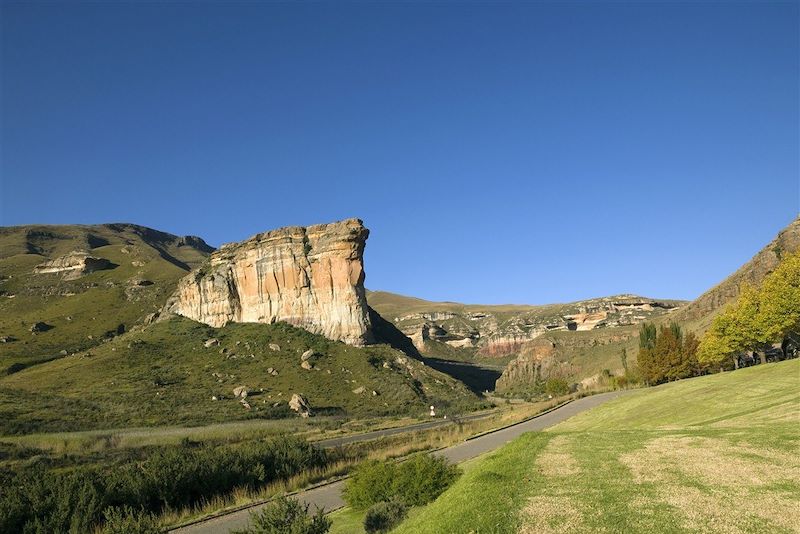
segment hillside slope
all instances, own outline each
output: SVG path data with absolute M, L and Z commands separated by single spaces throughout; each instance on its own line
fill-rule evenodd
M 0 373 L 44 360 L 95 346 L 116 333 L 129 329 L 162 306 L 180 278 L 205 259 L 212 249 L 198 237 L 181 237 L 131 224 L 0 227 L 0 342 Z
M 241 419 L 295 417 L 287 403 L 296 392 L 307 399 L 315 415 L 359 416 L 396 414 L 424 416 L 430 403 L 456 414 L 485 405 L 461 383 L 386 345 L 352 347 L 286 324 L 230 324 L 219 329 L 178 317 L 121 335 L 89 351 L 61 358 L 0 378 L 0 434 L 9 434 L 164 425 L 196 425 Z M 233 394 L 236 387 L 245 387 L 249 393 L 244 403 Z M 314 352 L 308 369 L 302 367 L 301 355 L 309 350 Z
M 632 393 L 581 414 L 544 432 L 526 434 L 499 450 L 468 465 L 464 475 L 432 504 L 414 512 L 394 533 L 482 532 L 505 533 L 576 532 L 757 532 L 794 533 L 800 521 L 800 460 L 796 454 L 800 433 L 800 394 L 797 390 L 800 360 L 792 360 L 676 382 Z
M 707 291 L 688 305 L 677 311 L 673 318 L 678 321 L 690 325 L 694 330 L 705 331 L 713 318 L 724 306 L 736 298 L 743 283 L 757 285 L 775 268 L 780 261 L 782 254 L 796 251 L 800 246 L 800 217 L 793 221 L 785 228 L 767 245 L 763 248 L 749 261 L 720 283 Z

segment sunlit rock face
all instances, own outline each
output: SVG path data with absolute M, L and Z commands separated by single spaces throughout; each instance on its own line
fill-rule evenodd
M 211 255 L 205 264 L 182 279 L 164 310 L 217 327 L 230 322 L 249 322 L 268 323 L 283 321 L 322 335 L 354 345 L 362 345 L 373 341 L 364 287 L 363 253 L 369 232 L 357 218 L 338 222 L 302 227 L 288 227 L 259 234 L 243 242 L 225 245 Z

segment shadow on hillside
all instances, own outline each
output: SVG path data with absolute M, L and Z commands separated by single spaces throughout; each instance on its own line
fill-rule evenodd
M 496 381 L 501 375 L 501 371 L 494 369 L 483 367 L 473 363 L 435 358 L 423 357 L 422 360 L 425 364 L 436 370 L 447 374 L 463 383 L 471 390 L 476 393 L 480 394 L 486 391 L 494 391 Z

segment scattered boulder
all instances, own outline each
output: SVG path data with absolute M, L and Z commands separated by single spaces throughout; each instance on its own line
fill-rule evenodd
M 312 413 L 310 405 L 307 400 L 301 395 L 297 394 L 293 394 L 289 402 L 289 407 L 299 415 L 304 418 L 310 417 Z
M 273 351 L 280 351 L 281 349 L 281 348 L 278 344 L 272 343 L 269 344 L 269 349 Z
M 301 362 L 301 367 L 304 369 L 308 370 L 312 370 L 314 367 L 310 362 L 306 360 Z
M 353 392 L 353 393 L 358 395 L 362 394 L 366 391 L 365 387 L 361 386 L 351 391 Z
M 38 333 L 45 332 L 53 328 L 53 326 L 48 324 L 44 322 L 35 322 L 30 328 L 30 332 L 34 333 Z
M 268 374 L 272 376 L 276 376 L 278 375 L 278 371 L 275 369 L 271 367 L 270 367 L 266 370 Z
M 319 354 L 314 351 L 315 350 L 310 349 L 306 351 L 301 355 L 301 361 L 308 361 L 319 356 Z
M 219 341 L 215 338 L 207 339 L 204 343 L 204 347 L 208 348 L 219 345 Z
M 244 399 L 248 396 L 248 388 L 245 386 L 239 386 L 233 389 L 233 393 L 234 397 Z
M 9 343 L 17 340 L 12 336 L 3 336 L 1 337 L 0 338 L 0 343 Z
M 372 396 L 377 396 L 380 394 L 375 390 L 372 391 Z

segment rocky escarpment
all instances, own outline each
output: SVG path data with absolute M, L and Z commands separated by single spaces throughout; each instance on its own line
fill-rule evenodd
M 34 272 L 39 274 L 62 273 L 65 280 L 70 280 L 78 278 L 83 275 L 100 270 L 108 269 L 114 266 L 108 259 L 92 256 L 83 251 L 73 251 L 69 253 L 38 265 L 34 268 Z
M 481 356 L 492 357 L 502 357 L 519 354 L 527 344 L 545 334 L 560 331 L 586 331 L 630 326 L 675 310 L 683 303 L 679 301 L 662 301 L 631 295 L 623 295 L 593 299 L 569 304 L 541 306 L 468 306 L 451 303 L 426 303 L 415 298 L 409 303 L 416 308 L 430 307 L 425 311 L 399 314 L 395 311 L 403 309 L 404 297 L 391 298 L 389 293 L 372 293 L 371 297 L 379 311 L 391 318 L 396 326 L 413 341 L 415 346 L 422 352 L 429 350 L 436 342 L 445 344 L 454 349 L 470 350 Z
M 704 330 L 710 323 L 711 317 L 719 310 L 738 296 L 742 283 L 758 285 L 771 271 L 775 269 L 783 256 L 800 249 L 800 218 L 797 218 L 785 228 L 766 246 L 761 250 L 749 261 L 722 282 L 706 292 L 677 313 L 675 319 L 682 322 L 687 321 L 699 321 L 699 330 Z
M 182 279 L 163 310 L 218 327 L 233 322 L 252 322 L 269 323 L 283 321 L 335 340 L 340 340 L 353 345 L 362 345 L 373 341 L 370 318 L 365 296 L 363 254 L 369 232 L 357 218 L 339 222 L 303 227 L 289 227 L 259 234 L 243 242 L 225 245 L 211 255 L 205 264 Z

